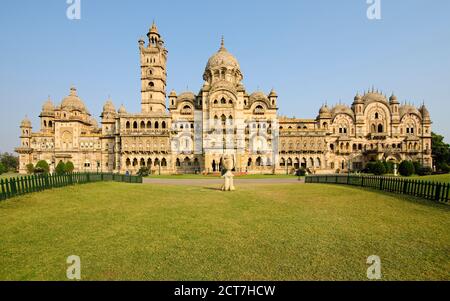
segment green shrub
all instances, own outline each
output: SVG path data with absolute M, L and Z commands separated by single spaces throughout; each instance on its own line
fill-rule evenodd
M 385 173 L 390 174 L 392 174 L 394 171 L 394 163 L 390 161 L 383 161 L 383 162 L 385 169 Z
M 416 174 L 420 175 L 418 176 L 423 176 L 432 175 L 433 172 L 431 168 L 429 167 L 422 166 L 418 169 L 416 169 Z
M 35 168 L 34 169 L 34 173 L 40 174 L 43 173 L 49 173 L 49 167 L 48 163 L 44 160 L 42 160 L 37 163 Z
M 366 165 L 366 169 L 364 170 L 368 173 L 374 174 L 377 175 L 382 175 L 386 173 L 386 171 L 385 164 L 381 161 L 372 161 L 374 162 L 368 162 Z
M 6 172 L 6 168 L 0 161 L 0 175 Z
M 66 162 L 65 167 L 64 169 L 65 173 L 72 173 L 74 170 L 74 165 L 71 161 L 67 161 L 69 162 Z
M 380 161 L 376 161 L 374 165 L 373 163 L 372 169 L 372 173 L 376 175 L 384 175 L 386 173 L 386 169 L 384 163 Z
M 414 169 L 416 174 L 418 174 L 419 170 L 422 168 L 422 164 L 421 163 L 417 161 L 413 161 Z
M 414 174 L 415 172 L 414 164 L 410 161 L 402 161 L 399 166 L 399 171 L 400 175 L 408 177 Z
M 446 173 L 450 173 L 450 166 L 447 164 L 441 164 L 440 169 L 442 172 Z
M 65 173 L 65 165 L 63 161 L 60 161 L 57 165 L 55 169 L 55 173 L 59 175 L 61 175 Z
M 145 167 L 141 167 L 138 172 L 137 175 L 140 176 L 145 177 L 149 175 L 150 173 L 150 172 L 149 168 L 144 166 Z
M 303 168 L 301 168 L 296 171 L 296 176 L 305 176 L 306 174 L 306 170 Z
M 33 174 L 35 170 L 34 165 L 31 163 L 30 163 L 26 165 L 26 169 L 28 174 Z

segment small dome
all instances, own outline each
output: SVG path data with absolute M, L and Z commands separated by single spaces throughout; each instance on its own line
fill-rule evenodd
M 174 90 L 172 90 L 169 95 L 169 97 L 176 97 L 177 95 L 176 91 Z
M 361 96 L 360 96 L 358 92 L 354 98 L 354 104 L 361 104 L 365 101 L 363 101 Z
M 424 103 L 420 108 L 420 112 L 422 115 L 423 119 L 429 120 L 430 118 L 430 114 L 428 110 L 425 105 Z
M 257 92 L 252 93 L 249 97 L 250 102 L 259 101 L 263 101 L 268 102 L 268 98 L 264 93 L 260 91 L 255 91 Z
M 50 98 L 43 104 L 42 108 L 42 112 L 49 112 L 54 113 L 52 112 L 56 109 L 55 108 L 53 104 L 53 103 Z
M 354 113 L 352 109 L 347 106 L 343 104 L 339 104 L 335 106 L 334 106 L 332 110 L 332 114 L 334 115 L 341 114 L 347 114 L 353 117 L 354 115 Z
M 187 91 L 182 93 L 177 97 L 178 102 L 179 101 L 195 101 L 196 96 L 195 95 L 193 92 Z
M 320 115 L 329 114 L 330 112 L 330 111 L 327 105 L 326 104 L 324 105 L 320 108 L 319 113 Z
M 278 96 L 274 89 L 273 88 L 270 92 L 269 97 L 277 97 Z
M 27 118 L 29 117 L 25 117 L 22 121 L 21 123 L 21 127 L 31 128 L 32 126 L 31 121 Z
M 106 112 L 115 113 L 115 108 L 113 102 L 111 100 L 107 100 L 104 106 L 103 107 L 103 112 Z
M 421 114 L 417 108 L 412 105 L 408 104 L 404 104 L 406 105 L 400 106 L 399 111 L 400 117 L 402 117 L 407 114 L 414 114 L 420 117 L 421 117 Z
M 126 114 L 127 112 L 123 104 L 122 104 L 118 111 L 119 114 Z
M 156 26 L 155 22 L 153 22 L 151 27 L 149 31 L 149 34 L 157 34 L 159 35 L 157 26 Z
M 372 91 L 365 94 L 362 98 L 363 101 L 367 103 L 374 102 L 381 102 L 387 104 L 387 100 L 385 96 L 382 94 L 374 90 L 372 90 Z
M 393 94 L 392 94 L 389 99 L 391 105 L 392 104 L 397 104 L 399 103 L 397 97 Z
M 72 87 L 70 90 L 70 95 L 66 97 L 62 100 L 61 107 L 61 109 L 70 111 L 75 110 L 82 111 L 80 112 L 87 113 L 87 110 L 85 105 L 83 101 L 78 97 L 76 88 Z

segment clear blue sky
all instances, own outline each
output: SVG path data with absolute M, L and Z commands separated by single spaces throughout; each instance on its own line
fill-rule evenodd
M 0 151 L 12 151 L 19 143 L 19 123 L 26 114 L 33 121 L 34 130 L 38 129 L 41 106 L 49 94 L 58 104 L 67 93 L 73 83 L 93 115 L 98 116 L 107 97 L 111 95 L 117 109 L 122 102 L 130 112 L 138 112 L 140 108 L 140 96 L 138 39 L 146 34 L 154 18 L 169 50 L 168 77 L 168 90 L 175 89 L 178 93 L 188 88 L 196 92 L 201 88 L 204 67 L 209 57 L 218 49 L 221 35 L 225 36 L 226 48 L 240 60 L 246 88 L 251 92 L 259 88 L 267 92 L 274 87 L 279 95 L 280 114 L 304 118 L 315 118 L 322 103 L 352 102 L 354 95 L 373 85 L 389 94 L 394 91 L 402 102 L 406 100 L 418 105 L 424 100 L 428 106 L 434 123 L 434 130 L 450 138 L 450 0 L 382 0 L 382 19 L 376 22 L 366 18 L 367 0 L 251 1 L 136 1 L 81 0 L 81 20 L 71 21 L 66 18 L 66 0 L 37 1 L 23 1 L 3 0 L 0 5 Z

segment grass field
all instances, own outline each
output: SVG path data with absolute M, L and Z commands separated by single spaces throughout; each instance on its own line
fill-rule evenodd
M 66 258 L 71 255 L 80 255 L 83 280 L 293 280 L 366 280 L 367 256 L 374 255 L 381 256 L 383 280 L 450 279 L 450 206 L 342 186 L 288 184 L 240 186 L 236 192 L 224 193 L 213 187 L 198 187 L 111 183 L 107 182 L 75 186 L 27 195 L 0 203 L 0 280 L 65 280 Z
M 422 176 L 423 177 L 417 176 L 412 177 L 410 178 L 415 179 L 427 181 L 444 182 L 450 183 L 450 174 L 442 174 L 444 175 L 440 175 Z
M 16 177 L 21 176 L 17 173 L 7 172 L 9 173 L 5 173 L 0 175 L 0 179 L 5 179 L 13 177 Z
M 213 175 L 191 174 L 180 174 L 174 175 L 176 174 L 172 175 L 152 175 L 148 176 L 149 178 L 166 179 L 217 179 L 221 177 L 218 175 Z M 248 175 L 236 175 L 235 178 L 238 179 L 261 179 L 282 178 L 297 178 L 296 176 L 292 175 L 282 175 L 260 174 L 250 174 Z

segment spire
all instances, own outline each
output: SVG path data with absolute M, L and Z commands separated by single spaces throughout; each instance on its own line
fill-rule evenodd
M 221 45 L 219 51 L 225 51 L 226 50 L 224 41 L 224 37 L 222 34 L 221 41 Z

